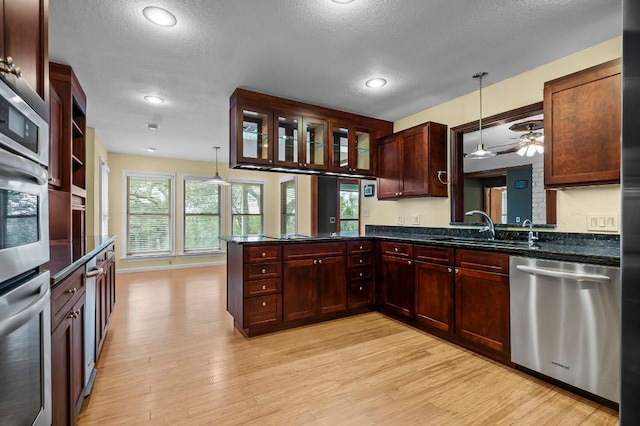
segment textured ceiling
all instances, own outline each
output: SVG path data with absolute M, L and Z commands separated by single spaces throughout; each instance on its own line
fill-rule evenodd
M 478 84 L 469 77 L 481 69 L 490 72 L 486 86 L 621 34 L 621 0 L 357 0 L 344 6 L 328 0 L 157 0 L 152 3 L 136 0 L 50 0 L 50 60 L 72 65 L 88 97 L 88 125 L 95 128 L 109 151 L 145 155 L 213 161 L 213 145 L 221 146 L 221 160 L 228 155 L 228 99 L 236 86 L 392 121 L 473 91 Z M 172 10 L 179 22 L 174 28 L 157 27 L 144 19 L 141 10 L 150 4 Z M 386 87 L 376 90 L 365 88 L 364 80 L 379 75 L 389 80 Z M 157 94 L 167 100 L 163 105 L 151 105 L 142 100 L 146 94 Z M 158 131 L 147 130 L 146 123 L 158 123 Z M 157 147 L 157 153 L 148 154 L 146 147 Z

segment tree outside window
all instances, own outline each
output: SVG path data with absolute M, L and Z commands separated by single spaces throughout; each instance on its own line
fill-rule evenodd
M 295 180 L 292 179 L 281 183 L 281 233 L 286 234 L 294 234 L 296 231 L 296 189 Z
M 339 190 L 338 193 L 339 201 L 339 229 L 341 234 L 346 235 L 359 235 L 359 181 L 355 180 L 338 179 Z
M 257 235 L 263 233 L 263 183 L 247 183 L 233 182 L 231 185 L 231 209 L 232 235 Z
M 183 234 L 184 238 L 183 249 L 185 253 L 203 252 L 220 250 L 220 240 L 218 239 L 220 232 L 220 186 L 203 182 L 198 178 L 185 178 L 183 182 Z

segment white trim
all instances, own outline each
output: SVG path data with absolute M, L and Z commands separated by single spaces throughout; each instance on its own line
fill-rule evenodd
M 214 175 L 207 175 L 183 173 L 179 173 L 179 185 L 180 189 L 179 206 L 179 239 L 180 244 L 177 252 L 180 257 L 189 257 L 216 256 L 222 253 L 224 254 L 222 243 L 220 243 L 220 249 L 216 250 L 197 252 L 185 252 L 184 249 L 185 245 L 184 224 L 185 211 L 184 206 L 184 180 L 198 180 L 203 181 L 211 178 Z M 225 185 L 218 185 L 219 193 L 219 197 L 218 201 L 219 205 L 219 216 L 220 224 L 219 235 L 223 235 L 224 222 L 223 218 L 225 205 L 224 200 Z
M 116 274 L 123 274 L 141 272 L 149 272 L 165 270 L 188 269 L 215 266 L 222 266 L 226 265 L 226 261 L 216 261 L 214 262 L 197 263 L 187 264 L 168 265 L 154 266 L 150 266 L 134 268 L 125 268 L 127 269 L 119 268 L 116 270 Z
M 282 227 L 282 217 L 283 213 L 282 210 L 282 184 L 290 181 L 294 181 L 295 200 L 294 229 L 294 233 L 298 233 L 298 210 L 299 212 L 298 204 L 299 200 L 298 193 L 298 181 L 297 176 L 285 176 L 280 178 L 280 181 L 278 189 L 279 195 L 278 212 L 279 210 L 279 223 L 280 233 L 283 234 L 285 233 Z
M 266 230 L 267 216 L 267 210 L 266 206 L 267 202 L 267 184 L 266 179 L 257 179 L 235 178 L 230 178 L 228 182 L 230 183 L 228 192 L 227 190 L 228 214 L 228 218 L 226 230 L 227 230 L 227 235 L 233 235 L 232 226 L 232 214 L 231 209 L 232 205 L 231 198 L 231 194 L 232 192 L 231 187 L 233 183 L 237 183 L 262 184 L 262 233 L 264 234 Z M 278 186 L 278 191 L 280 190 Z
M 226 255 L 226 252 L 221 249 L 219 250 L 211 251 L 191 252 L 183 253 L 178 256 L 181 258 L 185 258 L 208 257 L 217 257 Z
M 108 238 L 108 224 L 107 229 L 103 229 L 105 214 L 104 216 L 105 210 L 104 200 L 106 194 L 106 219 L 109 220 L 109 204 L 108 195 L 110 168 L 102 157 L 99 155 L 99 221 L 100 221 L 99 225 L 100 241 L 103 242 Z M 107 178 L 106 181 L 104 175 L 106 171 Z
M 125 263 L 130 262 L 141 262 L 161 260 L 172 259 L 176 258 L 176 254 L 152 254 L 150 255 L 145 255 L 123 256 L 119 259 Z
M 175 256 L 176 251 L 175 248 L 175 199 L 176 195 L 175 186 L 175 173 L 167 172 L 154 172 L 124 169 L 122 171 L 122 213 L 123 215 L 122 220 L 123 250 L 121 260 L 129 260 L 133 257 L 127 257 L 128 247 L 127 220 L 128 208 L 127 197 L 128 199 L 127 182 L 128 176 L 141 177 L 155 177 L 168 178 L 170 181 L 171 196 L 170 205 L 170 224 L 169 228 L 170 248 L 170 253 L 159 255 L 161 257 L 168 257 Z M 140 256 L 148 259 L 158 256 L 149 255 L 151 256 Z

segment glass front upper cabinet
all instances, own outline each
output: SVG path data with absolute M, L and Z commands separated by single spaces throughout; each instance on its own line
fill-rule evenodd
M 334 124 L 332 127 L 332 139 L 331 148 L 332 152 L 331 159 L 331 168 L 333 171 L 345 173 L 349 171 L 349 128 L 345 125 Z
M 331 144 L 331 170 L 338 173 L 371 175 L 373 172 L 373 162 L 372 149 L 373 139 L 372 132 L 366 129 L 358 128 L 339 123 L 332 123 Z
M 312 118 L 304 118 L 304 140 L 302 160 L 302 167 L 305 169 L 328 170 L 328 145 L 327 140 L 328 126 L 326 121 Z
M 372 172 L 372 157 L 371 153 L 372 141 L 372 135 L 370 131 L 361 129 L 356 129 L 355 132 L 353 162 L 350 170 L 354 172 L 367 174 Z
M 277 134 L 276 150 L 275 155 L 275 163 L 279 165 L 297 167 L 300 162 L 300 141 L 302 121 L 300 117 L 281 114 L 275 114 L 276 122 L 275 126 Z
M 246 109 L 242 109 L 242 134 L 240 146 L 241 150 L 238 154 L 239 158 L 251 160 L 251 162 L 268 164 L 272 164 L 270 132 L 272 117 L 270 112 Z

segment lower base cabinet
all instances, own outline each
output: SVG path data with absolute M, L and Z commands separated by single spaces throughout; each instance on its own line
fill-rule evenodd
M 115 287 L 115 244 L 111 244 L 108 248 L 98 254 L 96 258 L 96 265 L 103 270 L 96 278 L 96 348 L 95 352 L 96 356 L 96 361 L 100 355 L 111 319 L 115 303 L 116 292 Z
M 415 261 L 415 316 L 416 320 L 427 327 L 447 333 L 453 332 L 454 316 L 454 287 L 455 275 L 453 267 L 431 263 Z
M 85 304 L 86 300 L 84 283 L 85 279 L 84 268 L 80 268 L 68 278 L 57 286 L 52 293 L 52 321 L 51 352 L 52 425 L 57 426 L 73 425 L 84 401 L 85 368 L 84 349 Z

